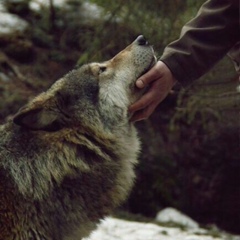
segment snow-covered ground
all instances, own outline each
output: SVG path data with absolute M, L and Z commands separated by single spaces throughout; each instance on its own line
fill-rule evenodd
M 155 224 L 150 223 L 146 223 L 132 222 L 118 219 L 109 217 L 104 220 L 99 226 L 97 230 L 88 238 L 83 240 L 240 240 L 240 236 L 232 236 L 221 234 L 221 237 L 214 237 L 205 230 L 200 228 L 196 229 L 181 230 L 180 228 L 159 226 Z
M 211 230 L 207 230 L 200 227 L 199 224 L 189 217 L 175 209 L 171 208 L 166 208 L 161 211 L 157 214 L 156 221 L 160 224 L 137 222 L 122 220 L 115 218 L 109 217 L 102 221 L 97 230 L 93 232 L 91 236 L 83 240 L 240 240 L 240 236 L 235 236 L 225 233 L 213 226 Z M 167 227 L 170 225 L 175 227 Z

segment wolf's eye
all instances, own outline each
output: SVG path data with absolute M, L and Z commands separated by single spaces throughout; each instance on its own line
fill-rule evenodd
M 100 74 L 106 71 L 107 67 L 103 66 L 102 66 L 100 67 L 99 68 L 99 74 Z

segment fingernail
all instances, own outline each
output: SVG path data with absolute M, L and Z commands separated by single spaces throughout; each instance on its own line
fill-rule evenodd
M 136 81 L 136 86 L 140 88 L 143 88 L 144 86 L 144 84 L 142 80 L 140 79 Z

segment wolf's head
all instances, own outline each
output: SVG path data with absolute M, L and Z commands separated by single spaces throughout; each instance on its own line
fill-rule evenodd
M 72 71 L 52 85 L 50 89 L 38 96 L 20 110 L 14 118 L 14 123 L 32 130 L 56 131 L 63 128 L 76 127 L 91 121 L 96 123 L 98 122 L 110 127 L 125 123 L 129 120 L 128 111 L 129 105 L 138 99 L 144 91 L 135 88 L 135 81 L 144 73 L 156 63 L 156 58 L 153 50 L 143 36 L 139 36 L 134 42 L 110 60 L 100 63 L 92 63 L 84 65 Z

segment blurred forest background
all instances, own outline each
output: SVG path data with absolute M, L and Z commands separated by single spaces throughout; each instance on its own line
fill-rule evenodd
M 237 90 L 238 80 L 231 62 L 226 57 L 210 72 L 187 89 L 177 86 L 148 120 L 137 123 L 143 146 L 137 171 L 138 179 L 130 197 L 122 209 L 134 214 L 140 214 L 150 218 L 154 217 L 159 210 L 169 206 L 177 208 L 203 224 L 215 224 L 228 231 L 240 233 L 240 98 L 240 94 Z M 118 52 L 133 41 L 139 34 L 143 34 L 150 42 L 159 56 L 168 43 L 178 38 L 182 26 L 196 14 L 204 0 L 147 0 L 132 1 L 118 0 L 114 1 L 96 0 L 67 0 L 62 5 L 56 0 L 39 1 L 35 0 L 1 0 L 2 8 L 0 15 L 7 12 L 16 15 L 25 22 L 27 27 L 21 31 L 17 30 L 10 32 L 0 31 L 0 123 L 2 123 L 32 97 L 49 87 L 53 82 L 73 68 L 76 64 L 80 65 L 87 62 L 108 60 Z

